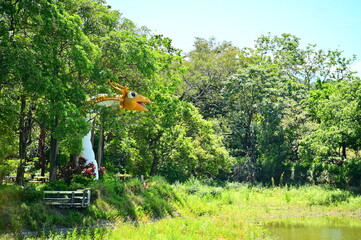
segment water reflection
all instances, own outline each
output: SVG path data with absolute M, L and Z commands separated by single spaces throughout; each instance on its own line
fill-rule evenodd
M 271 233 L 277 237 L 282 240 L 361 240 L 361 222 L 358 218 L 344 217 L 314 217 L 310 218 L 289 218 L 269 221 L 265 223 L 267 228 Z

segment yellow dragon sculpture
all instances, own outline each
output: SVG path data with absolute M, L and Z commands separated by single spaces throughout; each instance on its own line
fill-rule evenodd
M 119 85 L 120 84 L 109 81 L 108 82 L 112 86 L 111 87 L 122 94 L 118 94 L 111 96 L 106 95 L 108 94 L 100 94 L 86 100 L 90 103 L 94 105 L 113 106 L 119 104 L 122 111 L 124 111 L 124 109 L 140 111 L 147 111 L 143 103 L 150 103 L 149 98 L 143 96 L 135 92 L 129 91 L 128 87 Z M 94 167 L 95 178 L 93 179 L 98 180 L 99 178 L 99 173 L 97 161 L 95 159 L 95 155 L 92 147 L 91 138 L 91 131 L 89 131 L 87 135 L 83 137 L 82 144 L 82 150 L 80 155 L 87 160 L 85 165 L 92 163 Z M 86 119 L 91 122 L 94 120 L 90 114 Z
M 140 111 L 147 111 L 143 103 L 149 103 L 151 102 L 149 98 L 143 96 L 135 92 L 129 91 L 128 87 L 119 85 L 118 83 L 115 83 L 108 80 L 108 82 L 111 86 L 111 87 L 122 94 L 118 94 L 113 96 L 109 96 L 105 94 L 101 94 L 87 100 L 93 104 L 110 106 L 119 103 L 121 110 L 123 111 L 124 109 Z

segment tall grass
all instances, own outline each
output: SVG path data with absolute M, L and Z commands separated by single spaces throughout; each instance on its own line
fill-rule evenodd
M 57 215 L 53 213 L 44 217 L 44 209 L 33 210 L 40 216 L 31 218 L 36 221 L 37 218 L 50 222 L 56 222 L 60 225 L 71 227 L 80 222 L 78 230 L 63 234 L 45 235 L 34 239 L 187 239 L 275 239 L 268 232 L 263 223 L 270 219 L 290 217 L 299 217 L 333 215 L 340 215 L 361 216 L 361 197 L 349 192 L 323 186 L 271 187 L 255 186 L 237 183 L 227 183 L 217 184 L 211 181 L 203 182 L 193 179 L 183 183 L 168 184 L 164 179 L 157 177 L 148 179 L 145 186 L 137 179 L 132 179 L 124 182 L 112 177 L 107 177 L 93 188 L 96 199 L 90 208 L 82 212 L 76 211 L 71 211 L 55 220 Z M 100 218 L 117 224 L 114 229 L 83 228 L 87 225 L 94 225 Z M 64 218 L 68 223 L 64 225 Z
M 153 222 L 144 222 L 137 225 L 129 223 L 120 223 L 110 236 L 111 239 L 274 239 L 262 223 L 270 219 L 288 217 L 296 217 L 332 215 L 353 215 L 361 206 L 361 198 L 348 192 L 321 186 L 286 187 L 274 187 L 268 188 L 260 186 L 252 186 L 236 183 L 228 183 L 221 187 L 207 184 L 193 179 L 183 184 L 174 184 L 173 188 L 185 203 L 177 208 L 180 217 L 174 218 L 168 218 Z

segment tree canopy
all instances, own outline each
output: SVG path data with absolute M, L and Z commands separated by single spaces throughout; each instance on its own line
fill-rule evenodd
M 52 0 L 24 1 L 6 0 L 0 2 L 0 177 L 16 172 L 18 183 L 22 183 L 26 171 L 48 170 L 53 181 L 57 178 L 58 168 L 76 160 L 76 155 L 81 152 L 81 140 L 92 128 L 93 144 L 99 163 L 114 172 L 148 176 L 161 175 L 172 181 L 183 181 L 190 177 L 267 182 L 271 179 L 295 181 L 308 181 L 311 171 L 313 181 L 317 174 L 335 174 L 327 171 L 331 165 L 337 163 L 342 169 L 355 165 L 359 158 L 361 130 L 360 125 L 360 80 L 349 68 L 354 59 L 343 58 L 341 50 L 322 50 L 311 44 L 302 49 L 298 37 L 285 33 L 280 36 L 264 35 L 256 39 L 254 48 L 240 48 L 229 42 L 219 42 L 215 39 L 196 38 L 193 50 L 186 54 L 172 46 L 172 40 L 160 34 L 154 34 L 145 27 L 140 28 L 118 11 L 113 10 L 102 1 L 86 0 L 77 1 L 73 0 L 59 1 Z M 147 113 L 124 112 L 118 115 L 119 109 L 96 108 L 97 118 L 92 126 L 85 119 L 87 109 L 86 98 L 102 93 L 111 93 L 108 80 L 127 86 L 152 100 Z M 315 164 L 322 164 L 321 172 L 316 172 Z M 346 183 L 355 183 L 351 176 L 347 176 Z M 330 176 L 329 183 L 335 183 Z

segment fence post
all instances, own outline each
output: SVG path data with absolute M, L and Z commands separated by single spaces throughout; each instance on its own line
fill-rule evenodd
M 87 192 L 87 206 L 90 206 L 90 202 L 91 192 L 90 190 L 86 190 Z
M 74 207 L 75 196 L 74 191 L 72 193 L 71 206 L 72 207 Z

